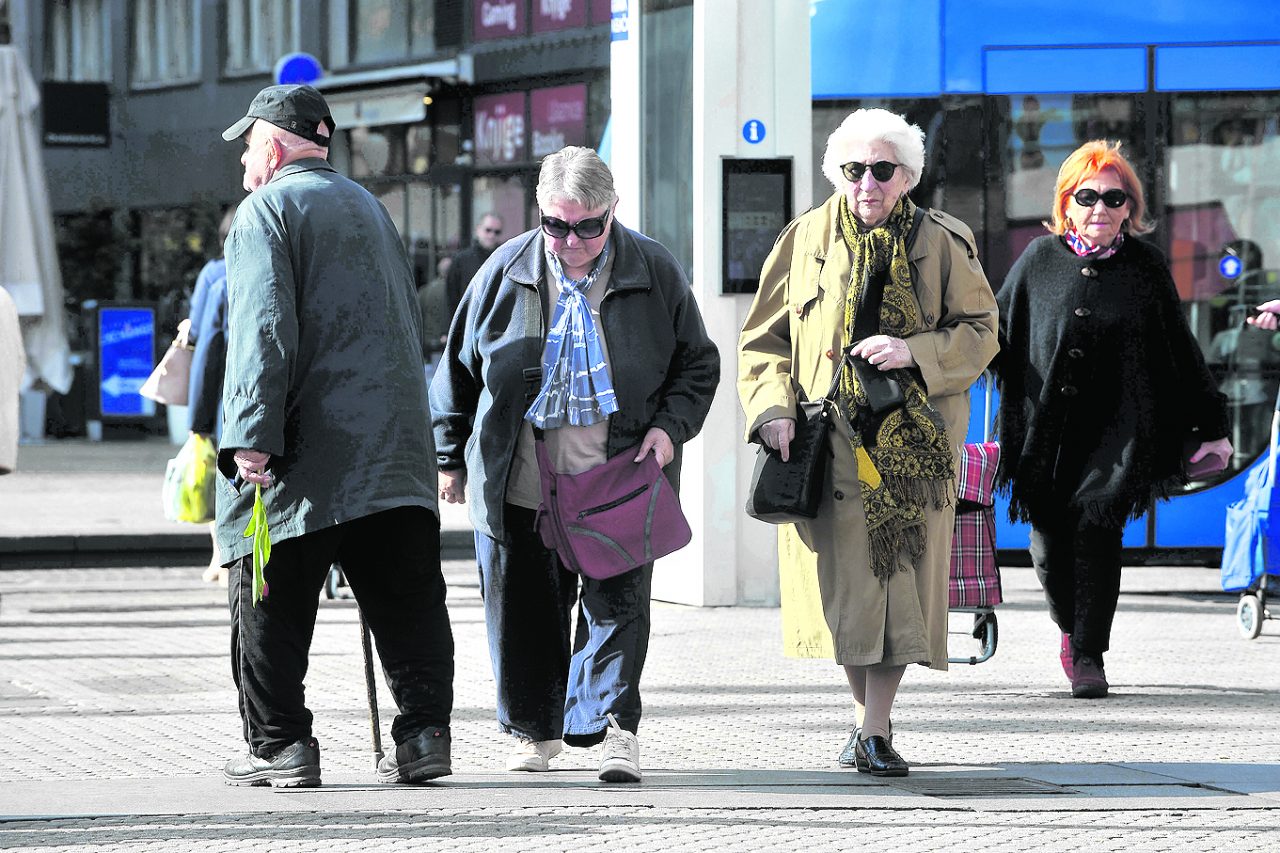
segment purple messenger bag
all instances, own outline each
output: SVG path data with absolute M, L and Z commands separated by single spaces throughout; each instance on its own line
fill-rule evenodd
M 594 579 L 605 579 L 622 574 L 682 548 L 691 541 L 691 529 L 681 509 L 677 493 L 667 479 L 652 452 L 639 463 L 633 461 L 638 449 L 634 447 L 587 471 L 576 474 L 559 473 L 554 470 L 542 439 L 534 442 L 541 476 L 542 502 L 537 513 L 537 529 L 545 546 L 556 551 L 566 568 Z

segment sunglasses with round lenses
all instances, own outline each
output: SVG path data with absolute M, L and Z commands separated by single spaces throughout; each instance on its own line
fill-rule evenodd
M 885 160 L 870 164 L 855 162 L 846 163 L 841 166 L 841 170 L 846 179 L 853 183 L 858 183 L 869 168 L 873 178 L 878 182 L 883 183 L 891 180 L 899 164 Z
M 1119 208 L 1127 202 L 1128 196 L 1124 190 L 1118 189 L 1111 189 L 1100 194 L 1095 190 L 1086 188 L 1079 190 L 1072 195 L 1075 201 L 1080 207 L 1091 208 L 1101 199 L 1104 205 L 1109 208 Z
M 541 216 L 540 222 L 542 230 L 549 236 L 556 239 L 565 239 L 570 232 L 585 240 L 597 238 L 604 233 L 608 212 L 598 217 L 584 219 L 571 224 L 559 218 L 545 215 Z

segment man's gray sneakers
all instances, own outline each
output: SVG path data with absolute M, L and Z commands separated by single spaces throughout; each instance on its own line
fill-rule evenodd
M 224 769 L 224 780 L 226 784 L 240 786 L 305 787 L 316 787 L 321 785 L 319 744 L 313 737 L 291 743 L 270 758 L 261 758 L 251 753 L 228 761 Z
M 451 774 L 450 743 L 450 730 L 446 727 L 431 727 L 398 745 L 392 753 L 385 756 L 378 764 L 377 773 L 380 782 L 390 783 L 416 784 Z

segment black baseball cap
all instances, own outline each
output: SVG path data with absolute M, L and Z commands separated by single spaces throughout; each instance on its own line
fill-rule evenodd
M 224 141 L 233 141 L 243 136 L 257 119 L 261 119 L 322 146 L 328 146 L 336 126 L 322 94 L 316 88 L 306 85 L 276 85 L 264 88 L 255 96 L 245 116 L 223 132 Z M 330 137 L 318 133 L 321 123 L 327 127 Z

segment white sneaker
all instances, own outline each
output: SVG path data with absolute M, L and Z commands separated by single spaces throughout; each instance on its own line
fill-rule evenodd
M 612 714 L 606 714 L 610 726 L 606 733 L 602 748 L 602 756 L 598 777 L 602 782 L 640 782 L 642 777 L 639 762 L 639 751 L 638 738 L 618 725 Z
M 518 747 L 508 756 L 506 770 L 511 771 L 544 772 L 549 770 L 549 760 L 562 752 L 564 743 L 560 739 L 537 741 L 527 738 L 517 736 Z

